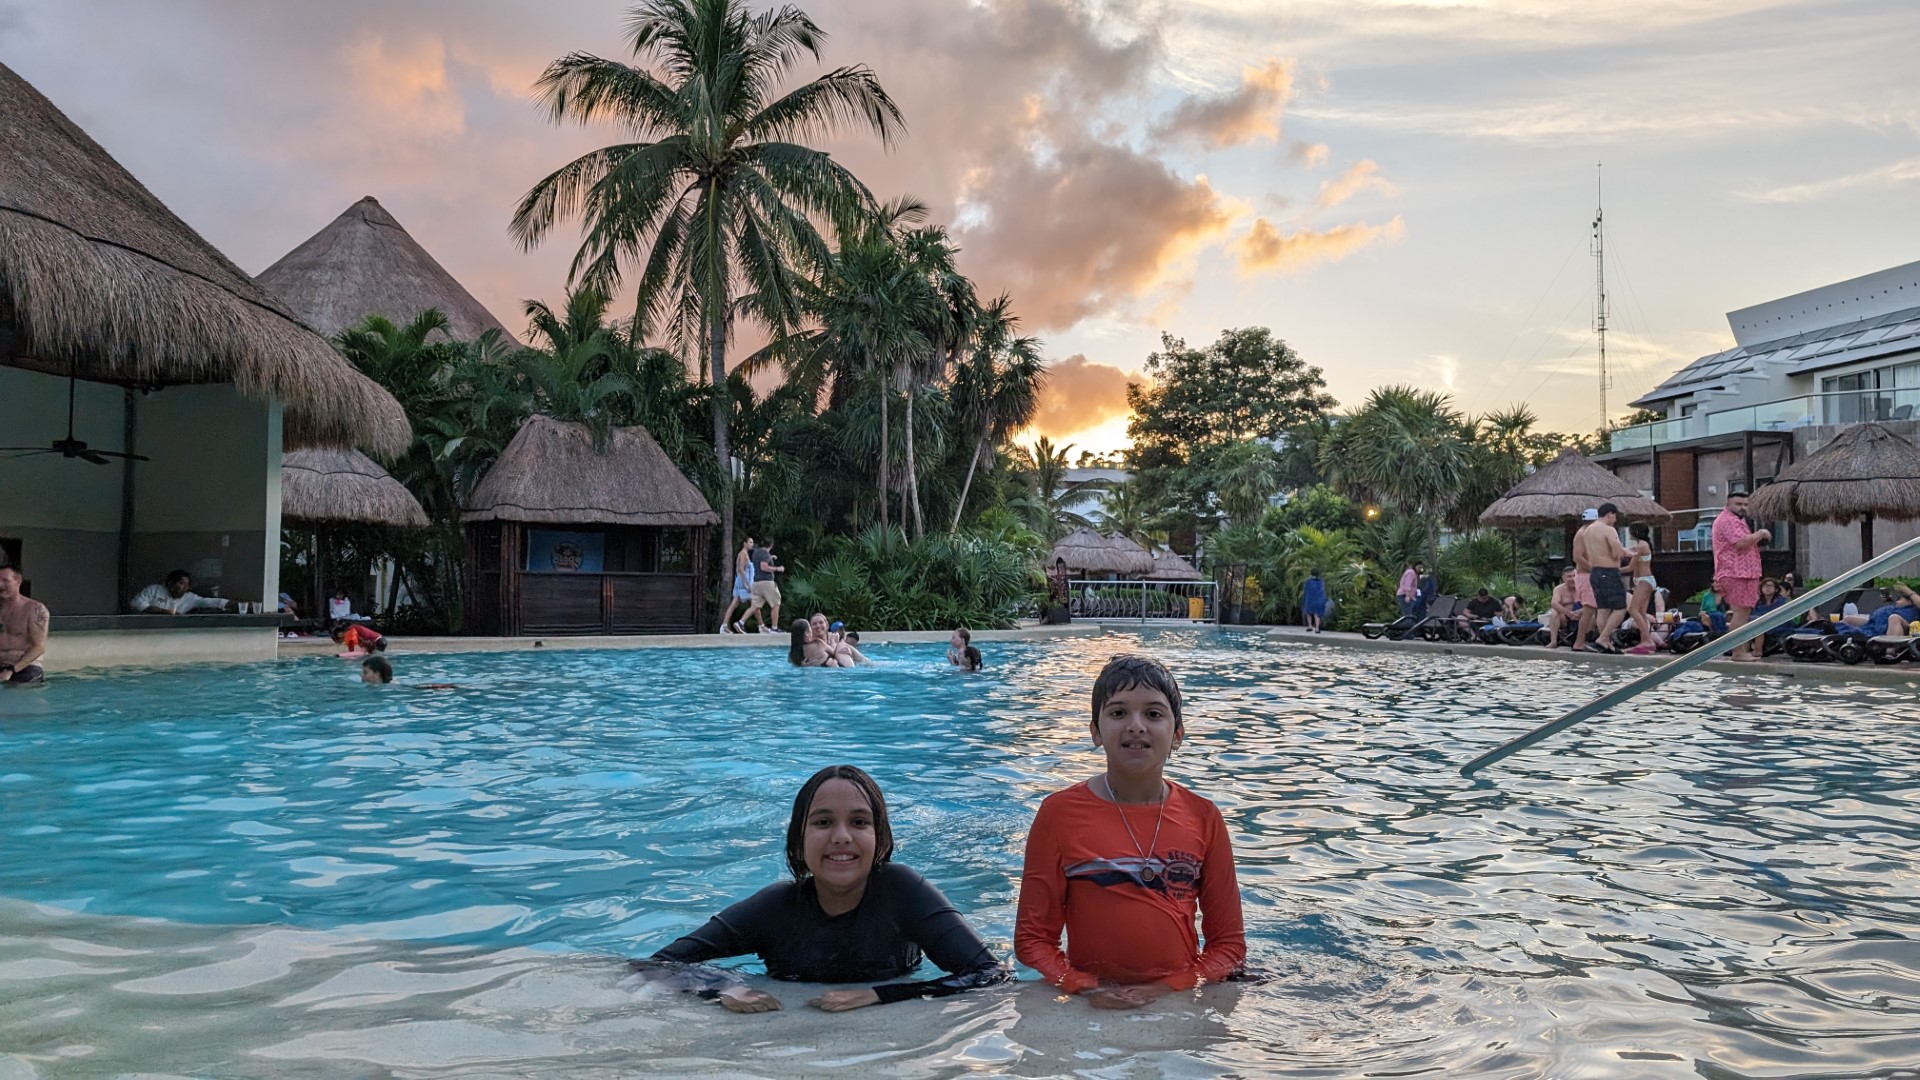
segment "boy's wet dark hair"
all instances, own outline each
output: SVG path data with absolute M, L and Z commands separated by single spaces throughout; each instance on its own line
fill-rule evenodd
M 1165 696 L 1172 711 L 1177 728 L 1183 728 L 1182 700 L 1177 681 L 1168 669 L 1156 659 L 1140 654 L 1118 654 L 1111 658 L 1095 680 L 1092 693 L 1092 720 L 1097 724 L 1104 706 L 1114 694 L 1139 686 L 1145 686 Z
M 804 666 L 805 652 L 804 646 L 810 629 L 809 620 L 803 618 L 794 620 L 790 628 L 790 638 L 789 661 L 792 666 L 799 667 Z
M 371 656 L 363 661 L 362 667 L 369 670 L 373 671 L 383 684 L 391 683 L 393 679 L 393 670 L 391 664 L 386 658 L 378 656 Z
M 857 630 L 849 630 L 845 632 L 843 640 L 848 643 L 857 645 L 860 641 L 860 636 Z
M 984 666 L 983 656 L 978 648 L 970 644 L 963 650 L 964 666 L 969 671 L 980 671 Z
M 890 861 L 894 845 L 884 797 L 872 777 L 859 768 L 851 765 L 836 765 L 824 768 L 814 774 L 802 787 L 795 797 L 786 836 L 785 850 L 788 866 L 796 881 L 805 881 L 809 875 L 804 856 L 804 836 L 807 817 L 819 788 L 829 780 L 842 779 L 854 784 L 866 798 L 872 812 L 875 837 L 874 867 Z

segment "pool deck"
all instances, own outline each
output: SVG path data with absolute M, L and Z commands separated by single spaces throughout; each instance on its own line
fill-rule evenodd
M 1515 660 L 1583 663 L 1634 668 L 1658 668 L 1676 658 L 1671 654 L 1632 655 L 1573 652 L 1565 648 L 1550 649 L 1539 646 L 1510 646 L 1369 639 L 1357 633 L 1328 632 L 1316 635 L 1300 627 L 1275 627 L 1268 631 L 1268 638 L 1277 643 L 1323 645 L 1369 651 L 1477 656 Z M 1853 666 L 1842 664 L 1769 659 L 1758 662 L 1708 661 L 1699 669 L 1730 675 L 1770 675 L 1793 679 L 1869 685 L 1920 688 L 1920 667 L 1911 663 L 1886 666 L 1866 662 Z
M 661 635 L 599 635 L 535 637 L 389 636 L 389 651 L 396 653 L 452 653 L 529 651 L 537 649 L 579 649 L 622 650 L 660 648 L 788 648 L 790 641 L 787 633 L 732 635 L 712 634 Z M 1035 624 L 1008 630 L 973 630 L 972 639 L 977 642 L 1039 640 L 1067 636 L 1098 635 L 1104 631 L 1097 623 L 1079 623 L 1049 626 Z M 888 644 L 945 644 L 951 631 L 862 632 L 861 646 Z M 337 654 L 338 646 L 326 637 L 279 639 L 278 654 L 282 658 Z

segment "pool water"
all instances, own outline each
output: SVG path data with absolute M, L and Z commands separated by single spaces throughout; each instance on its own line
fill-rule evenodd
M 330 659 L 62 679 L 42 691 L 0 694 L 0 1076 L 154 1074 L 245 1076 L 956 1073 L 987 1070 L 1036 1075 L 1860 1076 L 1920 1066 L 1920 764 L 1913 691 L 1692 673 L 1651 699 L 1464 781 L 1457 764 L 1615 683 L 1619 671 L 1582 665 L 1351 651 L 1224 631 L 1163 631 L 990 645 L 985 678 L 946 673 L 940 646 L 876 646 L 874 671 L 794 671 L 777 649 L 396 656 L 402 683 L 458 682 L 454 691 L 361 687 L 355 667 Z M 1085 731 L 1090 679 L 1109 654 L 1139 648 L 1164 657 L 1187 686 L 1189 737 L 1169 772 L 1219 803 L 1235 836 L 1252 963 L 1267 980 L 1174 996 L 1138 1013 L 1097 1013 L 1036 983 L 831 1016 L 805 1008 L 807 988 L 770 983 L 785 1012 L 736 1018 L 691 998 L 633 984 L 618 959 L 647 953 L 784 872 L 782 834 L 793 791 L 817 766 L 846 760 L 872 771 L 890 798 L 900 860 L 924 872 L 1008 956 L 1024 832 L 1041 797 L 1100 768 Z

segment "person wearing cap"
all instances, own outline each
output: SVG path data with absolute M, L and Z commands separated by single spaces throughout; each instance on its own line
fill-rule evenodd
M 1770 530 L 1753 528 L 1746 517 L 1748 497 L 1744 488 L 1734 487 L 1729 492 L 1724 508 L 1714 521 L 1711 530 L 1714 570 L 1713 586 L 1726 603 L 1729 630 L 1736 630 L 1747 622 L 1758 599 L 1762 568 L 1761 545 L 1771 540 Z M 1755 641 L 1732 650 L 1727 658 L 1734 661 L 1753 662 L 1761 658 L 1761 642 Z

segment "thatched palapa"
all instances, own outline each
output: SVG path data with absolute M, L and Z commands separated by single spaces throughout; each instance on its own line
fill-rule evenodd
M 1748 512 L 1761 521 L 1848 522 L 1860 518 L 1862 528 L 1862 562 L 1872 557 L 1872 521 L 1877 517 L 1898 520 L 1920 520 L 1920 450 L 1901 435 L 1876 422 L 1851 425 L 1823 448 L 1783 470 L 1775 480 L 1752 493 Z
M 607 453 L 596 451 L 587 427 L 536 415 L 521 428 L 475 491 L 461 520 L 468 522 L 501 521 L 555 524 L 617 524 L 655 526 L 702 526 L 715 524 L 720 520 L 700 491 L 683 475 L 643 427 L 615 428 Z
M 230 382 L 246 397 L 284 402 L 288 441 L 401 452 L 412 433 L 399 405 L 162 204 L 111 156 L 14 71 L 0 64 L 0 363 L 63 376 L 134 386 Z
M 512 339 L 505 327 L 422 247 L 375 198 L 367 195 L 256 277 L 259 284 L 280 299 L 313 328 L 329 336 L 359 324 L 367 315 L 382 315 L 403 326 L 431 307 L 446 315 L 452 339 L 470 341 L 493 329 Z
M 306 523 L 350 523 L 425 528 L 430 522 L 416 498 L 400 482 L 358 451 L 337 449 L 310 449 L 288 452 L 282 460 L 282 518 Z
M 1192 581 L 1204 580 L 1204 576 L 1185 559 L 1166 547 L 1157 547 L 1152 553 L 1153 566 L 1151 577 L 1157 580 Z
M 1572 449 L 1566 449 L 1553 461 L 1524 479 L 1480 514 L 1479 521 L 1484 526 L 1509 529 L 1552 528 L 1578 523 L 1585 511 L 1610 502 L 1617 506 L 1619 523 L 1667 524 L 1674 516 L 1657 502 L 1640 494 L 1633 486 Z
M 1071 569 L 1089 572 L 1122 575 L 1145 575 L 1152 572 L 1153 559 L 1144 549 L 1129 541 L 1119 544 L 1091 529 L 1082 527 L 1074 530 L 1054 544 L 1048 562 L 1062 561 Z

